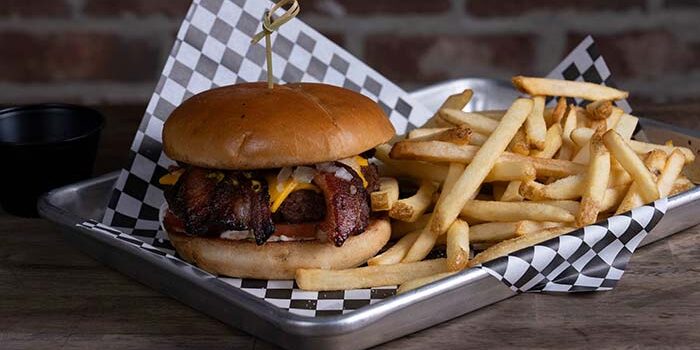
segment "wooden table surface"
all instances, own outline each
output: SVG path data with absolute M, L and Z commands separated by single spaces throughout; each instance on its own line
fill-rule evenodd
M 42 219 L 24 219 L 0 213 L 0 349 L 68 348 L 109 349 L 115 348 L 254 349 L 276 349 L 274 345 L 241 332 L 154 291 L 96 262 L 66 243 L 53 225 Z M 700 341 L 700 227 L 695 227 L 643 248 L 634 254 L 623 279 L 614 291 L 569 295 L 524 294 L 380 346 L 379 349 L 478 348 L 699 348 Z M 96 167 L 97 174 L 114 170 L 122 164 L 133 133 L 141 117 L 142 107 L 102 108 L 108 118 L 108 126 L 104 133 Z M 638 113 L 682 126 L 700 129 L 700 104 L 646 106 Z

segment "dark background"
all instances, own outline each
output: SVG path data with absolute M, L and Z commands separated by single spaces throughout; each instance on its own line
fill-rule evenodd
M 682 0 L 559 1 L 554 0 L 499 1 L 493 0 L 300 0 L 303 19 L 407 89 L 411 89 L 446 79 L 474 76 L 504 78 L 517 74 L 545 74 L 586 34 L 594 35 L 618 85 L 631 91 L 633 105 L 657 102 L 688 102 L 700 100 L 700 1 Z M 0 105 L 55 101 L 74 102 L 88 104 L 145 106 L 174 40 L 179 24 L 189 5 L 188 0 L 3 0 L 0 9 Z

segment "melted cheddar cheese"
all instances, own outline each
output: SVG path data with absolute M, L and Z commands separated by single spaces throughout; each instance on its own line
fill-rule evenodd
M 360 156 L 355 156 L 354 158 L 357 164 L 359 165 L 360 169 L 355 171 L 361 179 L 363 183 L 363 187 L 367 189 L 368 183 L 363 174 L 361 170 L 361 167 L 365 167 L 369 166 L 368 160 Z
M 162 185 L 175 185 L 181 175 L 184 173 L 185 169 L 179 169 L 175 171 L 167 174 L 163 176 L 159 179 L 159 183 Z
M 284 201 L 292 192 L 302 190 L 313 190 L 317 192 L 321 190 L 316 186 L 312 184 L 299 182 L 290 177 L 282 185 L 282 190 L 278 191 L 278 184 L 276 176 L 267 176 L 266 178 L 268 185 L 268 191 L 270 196 L 271 208 L 271 212 L 276 212 Z

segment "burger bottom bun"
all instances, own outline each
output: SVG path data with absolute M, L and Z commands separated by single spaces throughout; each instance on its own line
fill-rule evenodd
M 340 248 L 328 242 L 314 241 L 285 241 L 269 242 L 259 246 L 250 240 L 233 240 L 218 238 L 190 236 L 177 232 L 168 232 L 169 239 L 180 256 L 186 260 L 213 274 L 244 278 L 267 279 L 293 279 L 297 268 L 343 269 L 359 266 L 375 255 L 389 240 L 391 232 L 390 224 L 385 220 L 371 220 L 369 225 L 363 233 L 349 237 Z

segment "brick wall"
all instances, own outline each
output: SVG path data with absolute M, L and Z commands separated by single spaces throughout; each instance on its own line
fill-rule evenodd
M 515 74 L 545 74 L 586 34 L 594 35 L 620 86 L 632 91 L 637 102 L 700 101 L 700 0 L 671 0 L 569 1 L 547 0 L 508 1 L 486 0 L 301 0 L 303 19 L 408 89 L 447 79 L 473 76 L 507 78 Z M 0 104 L 63 101 L 84 103 L 143 104 L 149 97 L 173 41 L 177 28 L 189 5 L 189 0 L 3 0 L 0 10 Z

